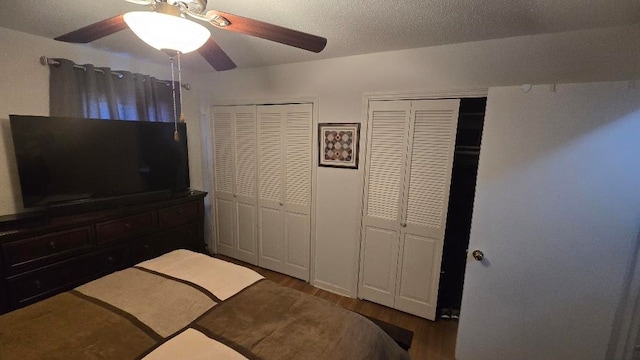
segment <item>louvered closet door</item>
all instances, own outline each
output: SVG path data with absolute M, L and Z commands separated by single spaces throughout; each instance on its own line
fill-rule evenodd
M 284 119 L 285 169 L 284 188 L 285 192 L 284 217 L 284 261 L 285 273 L 309 282 L 310 245 L 311 178 L 312 154 L 312 104 L 307 104 L 284 106 L 285 120 Z
M 392 307 L 395 299 L 399 237 L 402 202 L 402 186 L 404 179 L 404 163 L 410 111 L 410 101 L 377 101 L 370 103 L 365 178 L 365 199 L 363 213 L 360 274 L 359 297 Z
M 214 107 L 212 114 L 213 125 L 212 128 L 212 134 L 214 158 L 214 196 L 215 224 L 214 230 L 215 234 L 217 251 L 222 254 L 229 256 L 235 256 L 235 250 L 236 246 L 235 233 L 234 199 L 233 196 L 234 192 L 233 129 L 233 114 L 232 109 L 224 107 Z
M 459 104 L 459 100 L 426 100 L 422 101 L 378 101 L 370 103 L 368 137 L 365 177 L 365 199 L 363 215 L 359 297 L 433 320 L 435 315 L 447 207 Z
M 236 224 L 235 232 L 237 241 L 236 248 L 236 258 L 243 261 L 256 265 L 258 261 L 257 236 L 257 214 L 256 157 L 257 135 L 256 130 L 256 106 L 237 106 L 235 110 L 235 142 L 234 146 L 235 172 L 235 189 L 234 198 L 235 202 Z
M 284 246 L 283 226 L 282 221 L 284 208 L 283 185 L 284 170 L 283 159 L 283 141 L 282 137 L 283 129 L 282 122 L 283 114 L 277 107 L 267 106 L 257 106 L 258 120 L 258 195 L 259 249 L 259 266 L 279 272 L 283 272 Z
M 216 206 L 216 234 L 217 248 L 219 253 L 253 264 L 257 264 L 257 198 L 256 175 L 256 106 L 213 107 L 213 124 L 215 187 L 214 197 Z
M 405 198 L 403 216 L 401 220 L 401 234 L 398 282 L 397 294 L 394 308 L 433 320 L 435 319 L 445 229 L 459 106 L 460 101 L 456 99 L 449 100 L 435 100 L 413 101 L 409 142 L 409 154 L 404 187 Z
M 260 246 L 259 259 L 260 266 L 308 281 L 309 271 L 310 230 L 312 143 L 312 106 L 308 104 L 298 105 L 259 106 L 257 111 L 258 115 L 258 200 L 259 242 Z

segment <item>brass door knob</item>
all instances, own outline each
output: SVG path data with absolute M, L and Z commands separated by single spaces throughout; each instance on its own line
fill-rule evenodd
M 484 257 L 484 255 L 482 251 L 478 250 L 474 250 L 472 253 L 473 258 L 478 261 L 482 261 Z

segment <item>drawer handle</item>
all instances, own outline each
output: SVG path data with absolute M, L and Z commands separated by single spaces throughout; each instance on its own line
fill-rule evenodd
M 184 210 L 182 209 L 178 209 L 177 212 L 178 214 L 182 215 L 184 212 Z
M 55 241 L 50 241 L 48 244 L 49 249 L 52 250 L 56 250 L 56 245 Z
M 37 280 L 33 282 L 35 283 L 34 284 L 36 288 L 37 289 L 41 289 L 42 285 L 41 281 Z
M 144 249 L 148 250 L 148 248 L 149 250 L 151 246 L 148 244 L 144 244 Z
M 115 260 L 114 257 L 110 256 L 108 258 L 107 256 L 107 261 L 112 264 L 116 261 Z
M 130 223 L 126 223 L 125 222 L 124 227 L 126 230 L 130 230 L 131 229 L 131 225 Z

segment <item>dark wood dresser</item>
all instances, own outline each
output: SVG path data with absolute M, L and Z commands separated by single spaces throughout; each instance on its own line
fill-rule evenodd
M 16 309 L 78 286 L 94 279 L 179 248 L 205 252 L 204 233 L 204 197 L 208 194 L 198 191 L 191 191 L 186 193 L 169 195 L 162 198 L 128 205 L 114 204 L 100 210 L 75 212 L 71 211 L 62 215 L 40 214 L 0 217 L 0 314 Z

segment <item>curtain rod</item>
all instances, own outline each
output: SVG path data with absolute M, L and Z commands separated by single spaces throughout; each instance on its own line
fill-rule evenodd
M 40 56 L 40 64 L 44 66 L 49 65 L 60 65 L 60 62 L 56 61 L 55 59 L 49 58 L 45 56 Z M 188 82 L 180 85 L 181 87 L 187 90 L 191 90 L 191 86 Z M 115 75 L 119 78 L 123 78 L 123 74 L 112 70 L 111 74 Z M 86 67 L 81 65 L 74 64 L 73 67 L 75 68 L 82 69 L 86 71 Z M 104 74 L 104 70 L 98 68 L 94 68 L 95 71 Z M 171 82 L 167 80 L 157 80 L 164 83 L 170 84 Z

